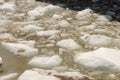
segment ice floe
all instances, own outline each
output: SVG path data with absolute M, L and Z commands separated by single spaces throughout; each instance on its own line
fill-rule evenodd
M 81 65 L 91 69 L 99 70 L 112 71 L 114 72 L 115 71 L 119 72 L 120 70 L 120 63 L 119 65 L 120 57 L 120 50 L 107 48 L 102 47 L 102 48 L 97 49 L 97 50 L 84 53 L 80 53 L 76 55 L 74 61 L 79 65 Z
M 57 55 L 52 55 L 54 56 L 42 56 L 34 57 L 27 63 L 30 65 L 34 67 L 45 68 L 52 68 L 57 66 L 61 64 L 62 60 L 62 58 L 61 57 Z

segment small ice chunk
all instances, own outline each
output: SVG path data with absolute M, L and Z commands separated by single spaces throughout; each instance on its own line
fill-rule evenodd
M 34 40 L 24 41 L 26 40 L 22 41 L 18 41 L 18 43 L 27 45 L 34 48 L 35 46 L 35 41 Z
M 87 39 L 87 40 L 90 45 L 96 46 L 100 47 L 98 46 L 106 46 L 110 44 L 111 44 L 112 39 L 110 37 L 103 35 L 90 35 Z
M 92 25 L 81 26 L 83 27 L 77 28 L 82 31 L 85 30 L 92 30 L 96 28 L 98 26 L 94 23 L 90 24 Z
M 73 39 L 64 39 L 59 41 L 55 44 L 58 46 L 62 48 L 64 48 L 70 50 L 75 50 L 80 48 L 80 45 L 76 43 Z
M 61 15 L 54 14 L 52 17 L 52 18 L 57 20 L 58 19 L 62 19 L 64 17 Z
M 0 66 L 2 63 L 2 58 L 0 56 Z
M 20 13 L 18 14 L 14 14 L 13 17 L 14 20 L 23 20 L 25 17 L 25 13 Z
M 15 79 L 18 75 L 18 73 L 11 73 L 0 77 L 0 80 L 11 80 Z
M 44 30 L 44 28 L 38 26 L 32 25 L 26 25 L 28 26 L 24 26 L 24 27 L 20 29 L 23 31 L 27 33 L 31 33 L 39 31 Z
M 28 11 L 28 13 L 27 13 L 29 17 L 39 17 L 40 15 L 39 10 L 38 12 L 35 8 L 34 10 Z
M 65 72 L 61 74 L 61 75 L 65 76 L 64 75 L 68 77 L 76 77 L 74 76 L 78 77 L 83 76 L 80 72 L 74 72 L 70 71 L 72 72 Z
M 112 18 L 112 17 L 108 15 L 101 15 L 97 17 L 96 21 L 103 22 L 108 22 L 113 19 Z
M 16 5 L 12 3 L 7 3 L 3 4 L 0 8 L 2 10 L 8 12 L 15 12 L 16 10 Z
M 36 55 L 38 54 L 38 49 L 34 48 L 24 44 L 14 43 L 2 43 L 3 47 L 4 47 L 11 52 L 16 55 L 27 57 L 37 56 Z
M 111 73 L 111 75 L 110 73 L 107 77 L 108 80 L 116 80 L 117 78 L 117 76 L 116 75 Z
M 69 27 L 70 25 L 68 21 L 64 20 L 61 21 L 57 24 L 61 27 Z
M 4 40 L 5 39 L 16 38 L 10 33 L 3 33 L 1 34 L 0 35 L 0 39 Z
M 68 69 L 68 66 L 58 66 L 51 69 L 53 70 L 60 71 L 64 71 Z
M 0 27 L 5 26 L 7 26 L 12 24 L 12 21 L 10 20 L 0 20 Z
M 81 21 L 85 21 L 90 20 L 93 18 L 93 11 L 90 9 L 84 9 L 86 10 L 78 11 L 78 12 L 76 16 L 77 19 Z
M 3 71 L 3 67 L 2 66 L 3 64 L 2 57 L 0 57 L 0 72 Z
M 49 57 L 51 56 L 48 57 L 48 56 L 34 57 L 30 60 L 28 64 L 35 67 L 44 68 L 52 68 L 57 66 L 60 65 L 60 64 L 62 61 L 61 57 L 57 55 L 52 55 L 54 56 Z
M 28 16 L 33 17 L 37 17 L 41 16 L 48 15 L 55 13 L 56 11 L 60 11 L 62 9 L 60 7 L 51 5 L 49 5 L 45 7 L 38 7 L 30 11 L 28 11 Z
M 52 36 L 53 35 L 60 34 L 62 32 L 59 30 L 47 30 L 45 31 L 38 31 L 37 34 L 39 36 Z

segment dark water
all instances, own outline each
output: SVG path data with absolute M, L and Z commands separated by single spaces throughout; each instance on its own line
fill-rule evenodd
M 86 8 L 90 8 L 96 13 L 104 15 L 108 15 L 112 17 L 113 19 L 111 20 L 116 21 L 120 21 L 120 0 L 98 0 L 94 1 L 90 0 L 35 0 L 38 1 L 44 2 L 60 6 L 64 8 L 68 8 L 76 11 L 80 11 L 86 9 Z

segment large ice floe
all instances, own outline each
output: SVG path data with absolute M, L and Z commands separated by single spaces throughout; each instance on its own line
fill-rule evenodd
M 120 57 L 120 50 L 107 48 L 102 47 L 102 48 L 97 49 L 97 50 L 84 53 L 80 53 L 76 55 L 74 60 L 76 64 L 77 63 L 80 67 L 80 65 L 91 69 L 98 70 L 113 71 L 113 72 L 116 71 L 114 72 L 118 71 L 119 73 L 120 69 L 120 63 L 119 65 Z
M 58 72 L 54 70 L 50 70 L 38 69 L 30 69 L 32 70 L 27 70 L 17 79 L 20 80 L 91 80 L 93 79 L 89 77 L 80 73 L 81 72 Z

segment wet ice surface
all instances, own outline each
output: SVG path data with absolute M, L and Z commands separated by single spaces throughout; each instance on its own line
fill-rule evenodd
M 120 66 L 115 61 L 119 61 L 120 45 L 120 23 L 118 22 L 112 21 L 114 22 L 108 21 L 112 18 L 111 17 L 107 15 L 107 17 L 103 15 L 100 15 L 95 13 L 90 9 L 86 9 L 82 11 L 75 11 L 67 9 L 60 8 L 60 7 L 40 2 L 36 2 L 33 0 L 22 0 L 18 1 L 15 3 L 10 3 L 15 0 L 11 0 L 10 2 L 3 2 L 0 7 L 0 43 L 1 41 L 0 50 L 0 57 L 2 57 L 3 61 L 3 72 L 0 72 L 0 77 L 4 76 L 10 73 L 17 73 L 19 74 L 18 78 L 26 70 L 34 68 L 54 70 L 62 72 L 73 71 L 77 71 L 81 73 L 89 76 L 95 78 L 95 80 L 99 79 L 108 80 L 115 80 L 119 80 L 119 70 L 118 66 Z M 107 71 L 104 71 L 104 66 L 102 66 L 106 63 L 105 67 Z M 102 51 L 100 47 L 105 47 L 109 49 L 106 49 L 102 48 Z M 95 53 L 93 54 L 86 54 L 87 52 L 90 53 Z M 85 53 L 85 57 L 81 55 Z M 97 65 L 96 64 L 97 62 L 101 63 Z M 88 68 L 92 66 L 92 67 L 94 69 Z M 117 69 L 118 72 L 113 71 Z M 91 61 L 94 60 L 96 60 L 92 63 Z M 112 49 L 114 50 L 112 51 L 108 51 Z M 112 71 L 111 67 L 114 68 Z M 109 53 L 112 54 L 108 56 Z M 113 58 L 109 58 L 109 56 L 111 57 Z M 118 53 L 115 55 L 113 54 Z M 74 56 L 79 55 L 76 57 Z M 94 51 L 92 52 L 89 51 Z M 81 61 L 78 60 L 83 60 Z
M 3 61 L 3 66 L 2 64 L 3 70 L 3 72 L 1 72 L 0 76 L 11 73 L 20 72 L 21 73 L 22 72 L 27 68 L 25 59 L 24 58 L 16 57 L 16 56 L 11 54 L 10 52 L 6 50 L 0 45 L 0 56 L 2 57 Z

